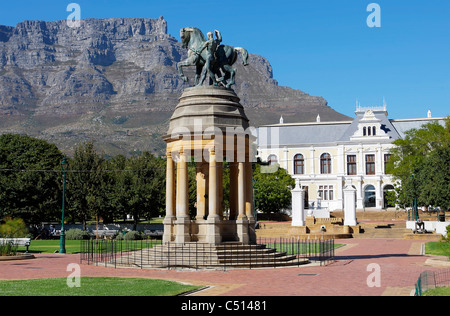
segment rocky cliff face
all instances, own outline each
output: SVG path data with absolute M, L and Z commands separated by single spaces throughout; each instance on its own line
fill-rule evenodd
M 147 150 L 162 153 L 164 145 L 160 138 L 167 130 L 169 119 L 184 88 L 190 86 L 178 78 L 176 64 L 187 57 L 187 53 L 176 39 L 168 34 L 166 21 L 162 17 L 158 19 L 83 19 L 79 28 L 69 28 L 65 21 L 25 21 L 14 27 L 0 26 L 0 132 L 25 133 L 52 141 L 69 153 L 77 142 L 93 139 L 107 154 L 128 153 Z M 237 72 L 237 82 L 234 88 L 240 98 L 253 125 L 276 123 L 282 114 L 286 121 L 311 121 L 319 114 L 323 120 L 340 120 L 348 118 L 331 109 L 323 98 L 311 96 L 301 91 L 279 86 L 273 78 L 271 65 L 263 56 L 250 55 L 249 66 L 243 67 L 239 59 L 235 65 Z M 186 72 L 190 78 L 194 77 L 193 70 Z

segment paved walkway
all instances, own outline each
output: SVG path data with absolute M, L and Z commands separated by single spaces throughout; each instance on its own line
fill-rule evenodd
M 340 296 L 350 295 L 354 296 L 409 295 L 414 288 L 414 284 L 422 271 L 440 269 L 435 267 L 427 266 L 426 261 L 429 257 L 420 255 L 422 241 L 398 239 L 344 239 L 335 242 L 347 244 L 336 251 L 336 262 L 327 266 L 308 265 L 299 267 L 220 271 L 199 271 L 145 270 L 130 268 L 115 269 L 98 266 L 81 265 L 81 276 L 105 276 L 153 278 L 173 280 L 195 284 L 206 285 L 210 288 L 195 294 L 205 296 L 300 296 L 304 295 L 313 296 L 323 295 Z M 79 255 L 37 254 L 35 259 L 28 260 L 0 262 L 0 279 L 23 279 L 36 278 L 67 277 L 72 271 L 66 272 L 68 263 L 79 263 Z M 367 281 L 377 281 L 372 277 L 376 271 L 373 267 L 380 269 L 380 286 L 369 287 Z

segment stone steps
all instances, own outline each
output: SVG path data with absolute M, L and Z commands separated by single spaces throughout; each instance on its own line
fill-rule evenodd
M 263 245 L 242 245 L 237 243 L 214 245 L 193 243 L 179 244 L 173 244 L 157 245 L 150 249 L 146 249 L 140 250 L 117 259 L 116 265 L 130 266 L 146 268 L 157 268 L 178 267 L 208 269 L 209 268 L 221 268 L 225 266 L 228 268 L 250 268 L 276 266 L 287 266 L 305 264 L 309 262 L 308 259 L 302 258 L 298 259 L 296 255 L 289 255 L 284 252 L 277 252 L 275 249 L 267 248 Z

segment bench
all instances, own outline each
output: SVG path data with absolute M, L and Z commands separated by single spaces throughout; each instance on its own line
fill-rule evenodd
M 155 237 L 162 237 L 163 235 L 163 230 L 145 230 L 144 233 L 146 236 Z
M 118 233 L 118 230 L 93 230 L 93 235 L 95 236 L 106 237 L 104 238 L 108 237 L 112 238 L 113 237 Z
M 12 246 L 16 247 L 17 246 L 24 246 L 27 248 L 26 252 L 28 253 L 29 248 L 31 240 L 31 238 L 0 238 L 0 245 L 4 245 L 9 244 Z

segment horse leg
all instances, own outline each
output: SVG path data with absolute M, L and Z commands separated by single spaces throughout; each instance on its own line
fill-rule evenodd
M 196 61 L 195 56 L 191 55 L 193 56 L 190 56 L 186 59 L 183 61 L 177 63 L 177 65 L 179 76 L 184 82 L 188 82 L 188 78 L 184 75 L 182 67 L 194 66 Z
M 186 62 L 187 61 L 182 61 L 184 62 L 178 62 L 177 65 L 178 73 L 180 78 L 185 82 L 189 81 L 188 80 L 188 79 L 184 74 L 182 68 L 182 67 L 189 66 Z
M 201 65 L 197 65 L 196 67 L 195 84 L 196 85 L 201 85 L 199 79 L 200 81 L 200 75 L 201 77 L 203 67 Z
M 230 88 L 231 86 L 235 84 L 235 73 L 236 71 L 232 66 L 228 65 L 223 65 L 223 68 L 225 71 L 226 72 L 225 79 L 229 78 L 228 82 L 227 80 L 226 88 Z

